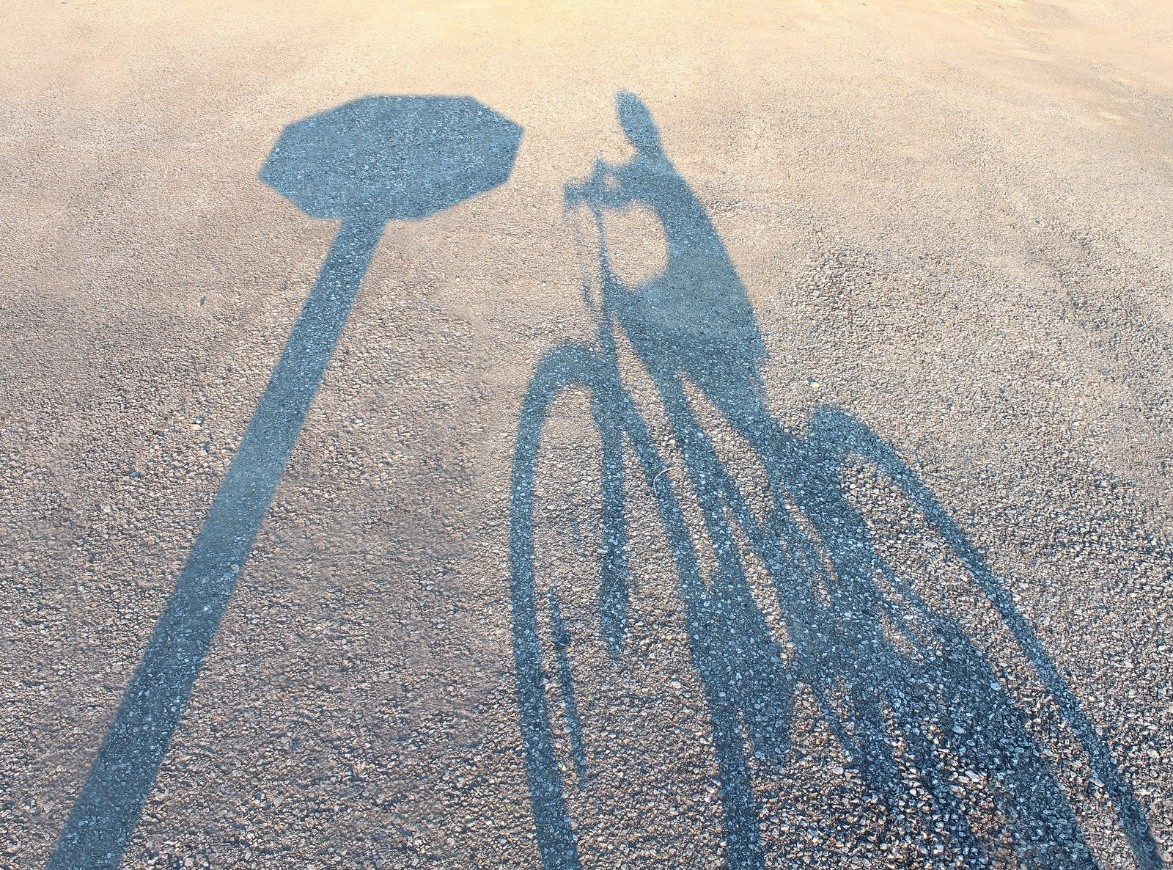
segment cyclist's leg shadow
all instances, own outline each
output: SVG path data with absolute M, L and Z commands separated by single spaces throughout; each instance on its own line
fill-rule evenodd
M 845 681 L 856 698 L 838 708 L 846 745 L 867 785 L 899 813 L 905 795 L 891 775 L 886 747 L 899 737 L 907 746 L 907 758 L 933 798 L 932 822 L 948 831 L 957 858 L 970 867 L 987 863 L 991 845 L 970 831 L 965 807 L 948 785 L 948 758 L 982 777 L 1021 867 L 1096 866 L 1070 804 L 1036 737 L 1027 728 L 1025 713 L 1003 688 L 996 670 L 957 620 L 933 609 L 906 578 L 881 556 L 862 515 L 846 494 L 842 473 L 850 456 L 873 466 L 920 515 L 925 531 L 941 539 L 1006 626 L 1081 747 L 1096 777 L 1104 784 L 1140 867 L 1163 866 L 1143 811 L 1104 743 L 1033 631 L 983 557 L 929 491 L 889 445 L 857 419 L 838 409 L 822 407 L 812 415 L 808 436 L 800 440 L 779 428 L 766 413 L 746 413 L 753 403 L 741 402 L 729 416 L 756 449 L 770 477 L 814 527 L 832 576 L 830 614 L 809 606 L 811 596 L 794 595 L 795 569 L 804 550 L 811 562 L 812 541 L 780 512 L 774 530 L 793 558 L 776 573 L 780 601 L 792 602 L 791 622 L 813 626 L 839 639 L 831 655 L 806 657 L 817 666 L 801 676 L 811 687 Z M 898 649 L 890 636 L 903 633 L 906 648 Z

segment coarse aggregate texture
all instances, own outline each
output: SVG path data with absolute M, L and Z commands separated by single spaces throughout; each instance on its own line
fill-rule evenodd
M 124 859 L 125 867 L 535 866 L 538 856 L 519 731 L 509 587 L 509 500 L 519 409 L 534 367 L 552 346 L 595 336 L 579 283 L 592 258 L 562 206 L 563 184 L 588 176 L 593 159 L 631 156 L 614 117 L 615 92 L 629 89 L 650 106 L 669 155 L 710 216 L 748 293 L 769 354 L 762 371 L 772 417 L 802 433 L 817 406 L 842 407 L 893 446 L 983 554 L 1108 745 L 1167 858 L 1173 848 L 1171 432 L 1173 9 L 1166 2 L 905 0 L 765 3 L 253 3 L 12 0 L 0 12 L 0 284 L 0 866 L 44 865 L 337 227 L 305 216 L 256 178 L 285 125 L 367 94 L 471 95 L 526 130 L 509 183 L 421 222 L 389 224 Z M 596 628 L 600 445 L 580 390 L 555 403 L 539 452 L 534 530 L 539 591 L 563 602 L 590 781 L 567 791 L 585 866 L 722 866 L 724 842 L 710 726 L 654 497 L 628 455 L 632 589 L 629 643 L 615 661 Z M 1080 747 L 990 604 L 938 548 L 917 512 L 869 466 L 843 478 L 889 562 L 905 565 L 932 606 L 961 625 L 1014 699 L 1101 867 L 1135 866 L 1117 818 Z M 938 867 L 934 836 L 898 837 L 800 685 L 786 755 L 753 771 L 764 853 L 774 865 Z M 662 268 L 663 238 L 644 211 L 607 217 L 616 274 L 635 284 Z M 654 389 L 625 345 L 620 365 L 696 529 L 701 520 Z M 1014 866 L 981 772 L 956 769 L 950 782 L 1003 866 Z M 701 396 L 691 398 L 733 476 L 751 493 L 763 489 L 753 455 Z M 752 570 L 754 595 L 785 650 L 783 619 Z

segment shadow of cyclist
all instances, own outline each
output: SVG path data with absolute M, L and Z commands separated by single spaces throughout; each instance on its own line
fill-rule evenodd
M 751 753 L 781 763 L 789 744 L 795 686 L 803 683 L 817 699 L 821 713 L 867 787 L 886 807 L 890 823 L 906 837 L 928 832 L 954 864 L 979 868 L 997 859 L 967 821 L 972 810 L 953 789 L 948 772 L 952 762 L 982 775 L 1020 866 L 1095 867 L 1068 801 L 1015 701 L 1002 689 L 996 672 L 958 622 L 930 608 L 896 566 L 883 559 L 863 516 L 846 495 L 841 477 L 846 462 L 862 460 L 875 468 L 920 512 L 929 530 L 951 550 L 1009 627 L 1106 787 L 1141 867 L 1162 866 L 1143 812 L 1108 751 L 1032 630 L 975 548 L 897 454 L 863 424 L 836 408 L 816 410 L 805 438 L 779 427 L 766 407 L 759 365 L 766 352 L 747 294 L 705 210 L 663 151 L 658 131 L 645 105 L 631 93 L 617 97 L 618 118 L 636 154 L 621 166 L 598 163 L 590 181 L 567 189 L 567 201 L 589 204 L 600 226 L 601 354 L 568 347 L 554 351 L 539 369 L 522 415 L 514 480 L 513 545 L 515 631 L 519 668 L 539 655 L 536 636 L 516 618 L 521 575 L 532 571 L 531 554 L 518 544 L 532 518 L 532 464 L 522 460 L 524 444 L 540 430 L 545 406 L 530 398 L 578 382 L 590 386 L 604 450 L 604 560 L 600 592 L 601 632 L 616 655 L 626 632 L 626 540 L 622 444 L 630 443 L 655 493 L 679 574 L 691 650 L 712 721 L 729 867 L 757 867 L 764 861 L 747 757 Z M 619 325 L 657 388 L 696 494 L 718 564 L 706 576 L 694 551 L 671 485 L 654 486 L 664 467 L 618 377 L 611 324 Z M 637 287 L 624 287 L 610 270 L 601 210 L 648 206 L 663 224 L 668 250 L 665 271 Z M 545 866 L 577 866 L 577 850 L 565 809 L 545 730 L 522 727 L 540 845 Z M 773 503 L 769 521 L 759 523 L 731 478 L 684 391 L 691 382 L 746 440 L 767 472 Z M 748 585 L 734 526 L 738 527 L 770 574 L 794 652 L 787 664 Z M 910 765 L 932 799 L 930 808 L 912 798 L 901 765 Z M 519 676 L 519 699 L 524 711 L 544 705 Z

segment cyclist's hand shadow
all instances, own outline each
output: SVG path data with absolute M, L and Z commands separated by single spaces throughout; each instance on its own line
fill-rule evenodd
M 597 159 L 590 177 L 581 183 L 569 183 L 564 186 L 564 206 L 569 209 L 584 205 L 597 215 L 601 214 L 602 210 L 622 210 L 642 199 L 633 192 L 632 186 L 626 177 L 630 174 L 631 164 L 611 164 L 601 159 Z

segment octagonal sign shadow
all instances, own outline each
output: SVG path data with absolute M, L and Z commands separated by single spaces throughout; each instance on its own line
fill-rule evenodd
M 469 97 L 372 96 L 354 101 L 285 127 L 259 177 L 313 218 L 374 221 L 419 220 L 505 182 L 510 175 L 522 131 L 519 126 Z

